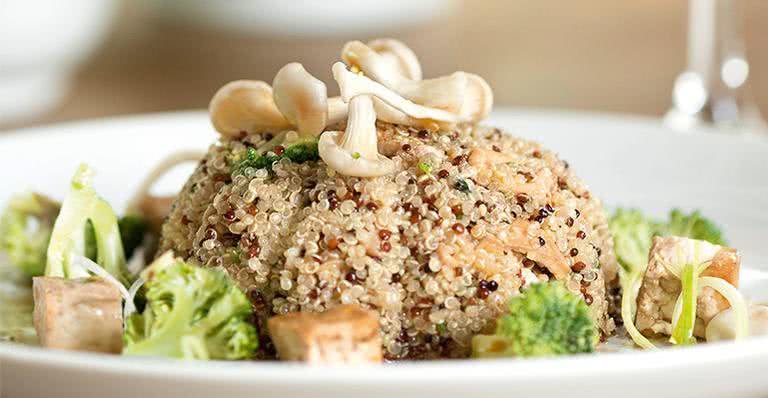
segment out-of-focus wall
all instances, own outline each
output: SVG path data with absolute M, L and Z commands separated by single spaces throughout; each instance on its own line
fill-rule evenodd
M 564 1 L 560 0 L 464 0 L 458 12 L 424 26 L 387 34 L 403 40 L 413 47 L 421 58 L 427 77 L 463 69 L 483 75 L 494 88 L 497 105 L 569 108 L 660 115 L 669 107 L 672 81 L 685 65 L 686 0 L 655 0 L 633 1 L 597 0 Z M 58 109 L 26 124 L 31 124 L 110 115 L 205 107 L 213 92 L 227 81 L 244 78 L 271 80 L 275 72 L 286 63 L 300 59 L 311 73 L 330 82 L 330 66 L 346 39 L 253 38 L 157 22 L 138 2 L 126 2 L 108 42 L 79 73 L 73 89 Z M 768 113 L 768 33 L 768 0 L 745 0 L 745 28 L 753 92 L 764 113 Z

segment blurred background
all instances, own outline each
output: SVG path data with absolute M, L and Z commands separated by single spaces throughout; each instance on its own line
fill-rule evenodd
M 419 54 L 427 78 L 462 69 L 484 76 L 495 90 L 496 106 L 551 108 L 627 113 L 662 117 L 672 105 L 674 80 L 689 66 L 688 0 L 617 1 L 613 0 L 464 0 L 377 1 L 373 0 L 280 1 L 262 0 L 139 0 L 6 0 L 0 3 L 0 130 L 76 119 L 149 112 L 205 108 L 214 91 L 228 81 L 244 78 L 270 81 L 283 64 L 300 59 L 310 72 L 329 83 L 331 65 L 345 41 L 385 36 L 403 40 Z M 768 106 L 768 0 L 700 0 L 710 6 L 729 5 L 739 40 L 729 42 L 749 59 L 749 84 L 737 81 L 741 95 L 766 115 Z M 717 24 L 727 17 L 721 9 Z M 708 37 L 706 26 L 697 33 Z

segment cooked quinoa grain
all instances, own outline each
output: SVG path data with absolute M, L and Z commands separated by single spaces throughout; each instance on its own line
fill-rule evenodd
M 380 152 L 394 160 L 399 170 L 391 175 L 369 179 L 338 175 L 318 160 L 299 164 L 282 158 L 271 169 L 246 169 L 244 174 L 231 176 L 231 165 L 251 146 L 258 146 L 271 137 L 249 136 L 217 143 L 184 186 L 162 231 L 161 247 L 205 266 L 223 267 L 252 299 L 257 320 L 262 326 L 269 316 L 296 311 L 322 311 L 340 304 L 356 303 L 379 312 L 385 356 L 391 359 L 410 358 L 465 357 L 470 353 L 469 341 L 474 334 L 493 329 L 494 319 L 505 310 L 506 301 L 528 283 L 556 278 L 564 281 L 568 289 L 585 297 L 601 332 L 607 336 L 615 327 L 609 314 L 605 287 L 614 288 L 617 269 L 605 216 L 598 200 L 593 197 L 564 161 L 538 144 L 509 136 L 494 128 L 464 125 L 454 130 L 433 132 L 378 122 Z

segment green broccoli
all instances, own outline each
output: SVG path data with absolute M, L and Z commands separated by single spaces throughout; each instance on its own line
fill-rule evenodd
M 239 175 L 244 174 L 247 169 L 266 169 L 271 170 L 273 164 L 281 159 L 286 158 L 296 163 L 301 163 L 319 160 L 319 156 L 317 140 L 311 140 L 307 141 L 302 141 L 291 144 L 286 147 L 278 154 L 273 150 L 267 153 L 263 153 L 264 151 L 249 146 L 244 157 L 234 162 L 232 169 L 232 175 Z
M 282 156 L 287 158 L 296 163 L 302 163 L 310 161 L 315 161 L 320 159 L 318 149 L 318 144 L 317 140 L 311 140 L 292 144 L 286 147 L 282 155 Z
M 496 333 L 492 335 L 479 335 L 474 337 L 472 342 L 473 356 L 480 358 L 505 357 L 532 357 L 593 352 L 597 341 L 597 332 L 588 307 L 580 296 L 567 290 L 561 282 L 536 283 L 522 291 L 520 295 L 513 297 L 508 304 L 508 313 L 497 320 Z
M 198 267 L 174 258 L 170 252 L 159 258 L 142 273 L 147 279 L 145 287 L 146 304 L 142 314 L 134 314 L 129 318 L 124 336 L 124 355 L 141 356 L 157 356 L 188 359 L 223 359 L 231 360 L 251 358 L 258 345 L 258 338 L 255 327 L 247 321 L 251 311 L 249 302 L 226 273 L 217 270 Z
M 460 178 L 458 179 L 457 179 L 455 183 L 454 188 L 462 192 L 468 193 L 471 190 L 469 185 L 466 180 Z
M 30 192 L 28 193 L 13 195 L 0 218 L 0 250 L 6 253 L 10 263 L 18 268 L 29 276 L 39 276 L 44 272 L 46 261 L 46 251 L 53 227 L 53 223 L 59 211 L 59 204 L 41 194 Z
M 653 236 L 657 234 L 658 228 L 658 224 L 644 216 L 639 210 L 631 209 L 618 209 L 610 219 L 609 223 L 609 227 L 614 239 L 614 248 L 619 264 L 628 272 L 634 270 L 643 269 L 647 266 L 648 256 L 652 243 Z
M 91 248 L 95 247 L 96 263 L 123 283 L 127 284 L 126 262 L 117 217 L 108 203 L 97 195 L 92 186 L 93 171 L 85 164 L 79 167 L 70 184 L 70 190 L 55 221 L 46 254 L 47 260 L 45 275 L 72 278 L 90 276 L 89 271 L 73 265 L 73 258 L 78 255 L 83 256 L 94 255 Z M 93 234 L 88 231 L 92 226 Z
M 687 237 L 692 239 L 708 241 L 713 244 L 723 246 L 728 245 L 719 227 L 713 222 L 702 216 L 698 209 L 687 215 L 678 209 L 674 209 L 670 212 L 668 222 L 659 226 L 658 235 L 663 236 L 672 236 Z

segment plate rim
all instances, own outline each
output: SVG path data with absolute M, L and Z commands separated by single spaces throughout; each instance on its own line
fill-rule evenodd
M 703 367 L 714 365 L 722 367 L 759 358 L 768 358 L 768 336 L 761 336 L 738 342 L 709 343 L 688 347 L 672 347 L 649 351 L 584 354 L 560 357 L 537 358 L 467 359 L 415 361 L 397 361 L 381 364 L 316 366 L 299 363 L 272 361 L 190 361 L 162 358 L 140 357 L 127 358 L 119 355 L 55 350 L 0 341 L 0 364 L 17 363 L 37 365 L 54 368 L 87 369 L 90 373 L 115 374 L 126 376 L 148 377 L 160 375 L 211 381 L 244 381 L 249 383 L 270 384 L 293 383 L 307 384 L 326 383 L 346 383 L 353 379 L 356 383 L 377 384 L 393 381 L 423 383 L 450 380 L 460 384 L 469 380 L 513 380 L 522 375 L 524 379 L 532 381 L 569 378 L 596 373 L 607 376 L 613 374 L 641 374 L 643 370 L 662 371 L 688 365 Z M 301 378 L 295 379 L 297 370 L 303 373 Z
M 598 372 L 605 375 L 643 370 L 656 372 L 688 365 L 702 366 L 715 364 L 721 366 L 730 363 L 747 362 L 758 358 L 768 362 L 768 337 L 757 337 L 739 342 L 714 343 L 692 347 L 663 349 L 653 352 L 643 351 L 533 359 L 461 360 L 409 361 L 384 365 L 311 367 L 312 371 L 307 372 L 308 367 L 302 364 L 271 361 L 228 362 L 222 361 L 181 361 L 158 358 L 127 358 L 115 355 L 58 351 L 0 341 L 0 365 L 20 363 L 60 368 L 85 369 L 92 372 L 150 377 L 159 375 L 213 381 L 232 381 L 265 384 L 282 384 L 350 383 L 352 377 L 355 383 L 387 383 L 392 381 L 418 383 L 433 381 L 463 383 L 469 380 L 519 380 L 560 379 Z M 54 123 L 18 129 L 0 131 L 0 142 L 25 138 L 34 133 L 37 138 L 59 133 L 62 129 L 72 130 L 82 129 L 84 134 L 92 134 L 95 128 L 108 130 L 139 123 L 172 123 L 181 120 L 204 120 L 205 110 L 146 113 Z M 589 120 L 595 123 L 626 123 L 661 130 L 659 118 L 611 113 L 513 108 L 498 108 L 489 119 L 488 124 L 504 125 L 513 118 L 523 116 L 529 119 L 556 118 L 570 120 Z M 732 140 L 740 137 L 718 132 L 701 136 L 716 140 Z M 215 131 L 208 125 L 212 141 L 217 137 Z M 295 378 L 297 370 L 303 372 L 301 378 Z M 768 149 L 768 141 L 759 142 Z

